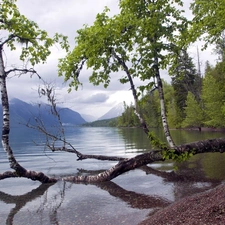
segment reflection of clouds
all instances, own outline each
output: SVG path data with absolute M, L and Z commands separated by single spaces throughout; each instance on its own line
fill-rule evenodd
M 70 224 L 74 222 L 80 222 L 80 224 L 95 224 L 94 221 L 98 220 L 100 224 L 114 224 L 122 219 L 128 222 L 125 224 L 136 224 L 144 219 L 153 205 L 160 207 L 169 204 L 167 201 L 165 201 L 159 197 L 154 197 L 125 190 L 112 182 L 108 182 L 95 185 L 72 184 L 67 182 L 58 182 L 55 184 L 43 184 L 29 192 L 19 196 L 0 192 L 1 207 L 5 204 L 10 205 L 15 204 L 7 216 L 6 220 L 6 224 L 58 224 L 62 222 L 65 224 Z M 126 207 L 124 203 L 129 205 L 132 208 Z M 0 217 L 4 216 L 2 213 Z
M 122 220 L 127 222 L 123 224 L 137 224 L 145 218 L 147 214 L 152 213 L 161 208 L 167 207 L 172 202 L 164 197 L 161 192 L 157 195 L 153 193 L 154 191 L 150 184 L 154 179 L 150 178 L 146 180 L 146 175 L 142 177 L 137 176 L 133 173 L 132 179 L 121 176 L 122 185 L 127 187 L 136 189 L 136 191 L 127 190 L 123 187 L 113 182 L 104 182 L 90 185 L 78 184 L 74 184 L 67 182 L 59 182 L 50 185 L 44 184 L 20 196 L 0 192 L 0 200 L 1 208 L 5 208 L 4 204 L 10 205 L 15 204 L 7 216 L 6 224 L 40 224 L 45 221 L 43 224 L 61 224 L 59 223 L 69 224 L 73 223 L 80 224 L 95 224 L 94 222 L 98 221 L 98 224 L 119 224 Z M 188 179 L 173 173 L 164 172 L 155 170 L 147 166 L 141 167 L 146 173 L 164 178 L 164 182 L 168 182 L 174 185 L 174 194 L 179 198 L 188 195 L 187 190 L 194 192 L 198 192 L 206 190 L 213 186 L 207 185 L 197 185 L 199 177 L 192 181 L 192 178 Z M 93 174 L 101 172 L 99 171 L 79 170 L 80 173 Z M 138 193 L 143 192 L 144 179 L 150 194 Z M 138 181 L 137 188 L 133 187 L 135 183 L 134 180 Z M 5 212 L 0 216 L 4 218 Z M 14 189 L 14 187 L 10 187 L 9 190 Z M 181 197 L 176 195 L 181 193 Z M 162 191 L 164 191 L 162 182 Z M 15 184 L 15 189 L 18 187 Z

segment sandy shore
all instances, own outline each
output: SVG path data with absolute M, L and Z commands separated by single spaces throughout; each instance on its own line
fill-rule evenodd
M 174 203 L 163 209 L 158 211 L 152 215 L 147 219 L 139 224 L 140 225 L 200 225 L 225 225 L 225 184 L 222 184 L 211 190 L 182 199 L 179 201 Z

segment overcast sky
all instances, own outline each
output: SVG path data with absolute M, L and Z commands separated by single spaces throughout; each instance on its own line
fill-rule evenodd
M 47 63 L 34 67 L 38 72 L 47 82 L 51 82 L 55 87 L 58 101 L 63 107 L 68 107 L 82 114 L 93 114 L 97 117 L 100 117 L 117 104 L 124 101 L 128 104 L 130 104 L 132 100 L 132 94 L 128 85 L 121 85 L 118 80 L 118 74 L 114 74 L 111 76 L 115 77 L 111 82 L 109 88 L 105 89 L 101 86 L 94 86 L 88 83 L 88 77 L 91 73 L 91 71 L 85 71 L 80 79 L 84 86 L 78 91 L 73 91 L 69 94 L 67 93 L 68 85 L 63 82 L 63 78 L 59 78 L 57 75 L 57 63 L 59 58 L 64 56 L 64 54 L 57 46 L 52 49 L 52 54 L 48 59 Z M 36 22 L 40 28 L 45 30 L 51 35 L 57 32 L 68 36 L 71 46 L 74 47 L 74 38 L 76 35 L 76 30 L 82 28 L 83 24 L 87 24 L 92 25 L 93 22 L 97 13 L 102 12 L 105 6 L 109 6 L 111 15 L 118 13 L 118 4 L 119 0 L 68 0 L 64 1 L 60 0 L 18 0 L 18 5 L 20 12 L 26 16 L 27 18 Z M 24 75 L 20 78 L 14 77 L 8 81 L 9 93 L 10 98 L 16 97 L 22 100 L 35 103 L 39 101 L 37 91 L 38 85 L 40 84 L 37 77 L 30 78 L 29 76 Z M 207 59 L 211 59 L 211 49 L 204 53 L 204 54 L 200 52 L 201 63 L 204 64 Z M 10 65 L 18 62 L 16 59 L 17 55 L 15 52 L 7 57 L 7 65 L 10 66 Z M 197 57 L 196 44 L 191 47 L 191 55 L 197 64 Z M 169 81 L 167 73 L 163 72 L 161 77 Z M 187 15 L 190 15 L 188 8 L 186 8 Z

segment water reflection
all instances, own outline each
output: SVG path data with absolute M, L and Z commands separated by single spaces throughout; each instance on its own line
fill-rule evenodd
M 71 184 L 72 183 L 59 182 L 54 185 L 38 185 L 31 182 L 27 183 L 20 179 L 15 179 L 12 181 L 0 183 L 0 224 L 42 224 L 46 225 L 51 224 L 99 224 L 119 224 L 136 225 L 146 218 L 146 216 L 161 208 L 165 207 L 172 202 L 189 195 L 207 190 L 221 183 L 225 178 L 224 172 L 225 168 L 225 155 L 217 153 L 196 155 L 188 161 L 178 164 L 171 161 L 165 162 L 155 163 L 127 173 L 110 182 L 93 185 Z M 77 148 L 82 152 L 89 154 L 95 154 L 118 155 L 124 157 L 130 157 L 145 151 L 151 149 L 149 142 L 142 130 L 138 129 L 96 128 L 76 128 L 66 131 L 68 140 Z M 44 172 L 51 176 L 61 176 L 79 174 L 95 174 L 114 165 L 116 162 L 100 162 L 93 160 L 86 160 L 78 163 L 75 156 L 67 153 L 43 153 L 43 149 L 39 146 L 32 146 L 32 140 L 29 141 L 28 135 L 15 132 L 15 136 L 12 136 L 13 146 L 20 161 L 25 167 Z M 177 144 L 209 138 L 220 137 L 222 133 L 207 133 L 201 132 L 171 131 Z M 8 166 L 5 156 L 0 154 L 0 171 L 4 171 Z M 178 170 L 172 173 L 174 166 L 177 166 Z M 159 136 L 163 137 L 161 131 L 157 131 Z M 35 138 L 34 134 L 31 139 Z
M 126 153 L 132 152 L 133 153 L 143 152 L 143 151 L 152 149 L 152 148 L 149 141 L 146 137 L 146 135 L 142 129 L 140 128 L 120 128 L 122 129 L 118 129 L 118 134 L 122 137 L 125 144 Z
M 124 224 L 136 225 L 148 215 L 161 208 L 168 206 L 171 202 L 170 200 L 153 194 L 146 194 L 128 190 L 113 182 L 109 182 L 99 183 L 95 185 L 83 185 L 60 182 L 56 184 L 46 185 L 43 184 L 24 194 L 20 195 L 13 195 L 0 191 L 0 201 L 7 205 L 16 204 L 11 209 L 5 220 L 6 224 L 12 225 L 15 224 L 98 224 L 120 224 L 121 220 L 125 221 Z M 183 177 L 172 172 L 159 171 L 147 166 L 145 166 L 139 169 L 149 175 L 155 175 L 163 178 L 164 182 L 168 182 L 174 184 L 174 192 L 176 200 L 194 193 L 201 192 L 219 184 L 219 182 L 214 181 L 190 176 Z M 102 191 L 107 192 L 106 196 Z M 95 186 L 101 190 L 97 190 Z M 138 209 L 134 211 L 131 209 Z M 137 210 L 139 212 L 137 217 Z
M 14 220 L 15 215 L 29 202 L 33 201 L 38 198 L 42 196 L 46 192 L 49 187 L 53 185 L 54 184 L 41 184 L 40 186 L 25 194 L 18 196 L 14 196 L 10 194 L 6 193 L 0 191 L 0 201 L 4 202 L 6 204 L 15 204 L 15 207 L 12 208 L 9 213 L 6 220 L 6 224 L 9 225 L 14 224 L 13 220 Z

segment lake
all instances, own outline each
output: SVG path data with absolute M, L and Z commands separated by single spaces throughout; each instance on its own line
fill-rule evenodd
M 12 224 L 19 225 L 36 224 L 51 225 L 49 224 L 112 225 L 118 224 L 136 225 L 158 210 L 183 197 L 209 189 L 219 184 L 225 180 L 225 154 L 215 153 L 196 155 L 186 162 L 180 163 L 175 163 L 171 161 L 155 163 L 129 172 L 118 177 L 112 181 L 93 185 L 75 184 L 67 182 L 58 182 L 53 185 L 42 185 L 38 182 L 20 178 L 12 178 L 0 181 L 0 224 Z M 117 162 L 98 161 L 91 159 L 76 161 L 76 154 L 57 152 L 52 153 L 44 147 L 45 139 L 34 131 L 24 128 L 13 128 L 10 137 L 11 146 L 17 159 L 24 168 L 43 172 L 50 176 L 61 176 L 96 173 L 109 168 Z M 88 154 L 97 154 L 127 157 L 131 157 L 152 149 L 142 129 L 97 128 L 87 127 L 66 127 L 66 138 L 78 151 Z M 224 133 L 216 132 L 205 132 L 172 130 L 171 132 L 176 144 L 180 144 L 208 138 L 224 137 Z M 0 173 L 9 169 L 6 155 L 0 148 Z M 163 139 L 163 135 L 160 131 L 155 130 L 158 136 Z M 176 174 L 170 173 L 176 167 Z

